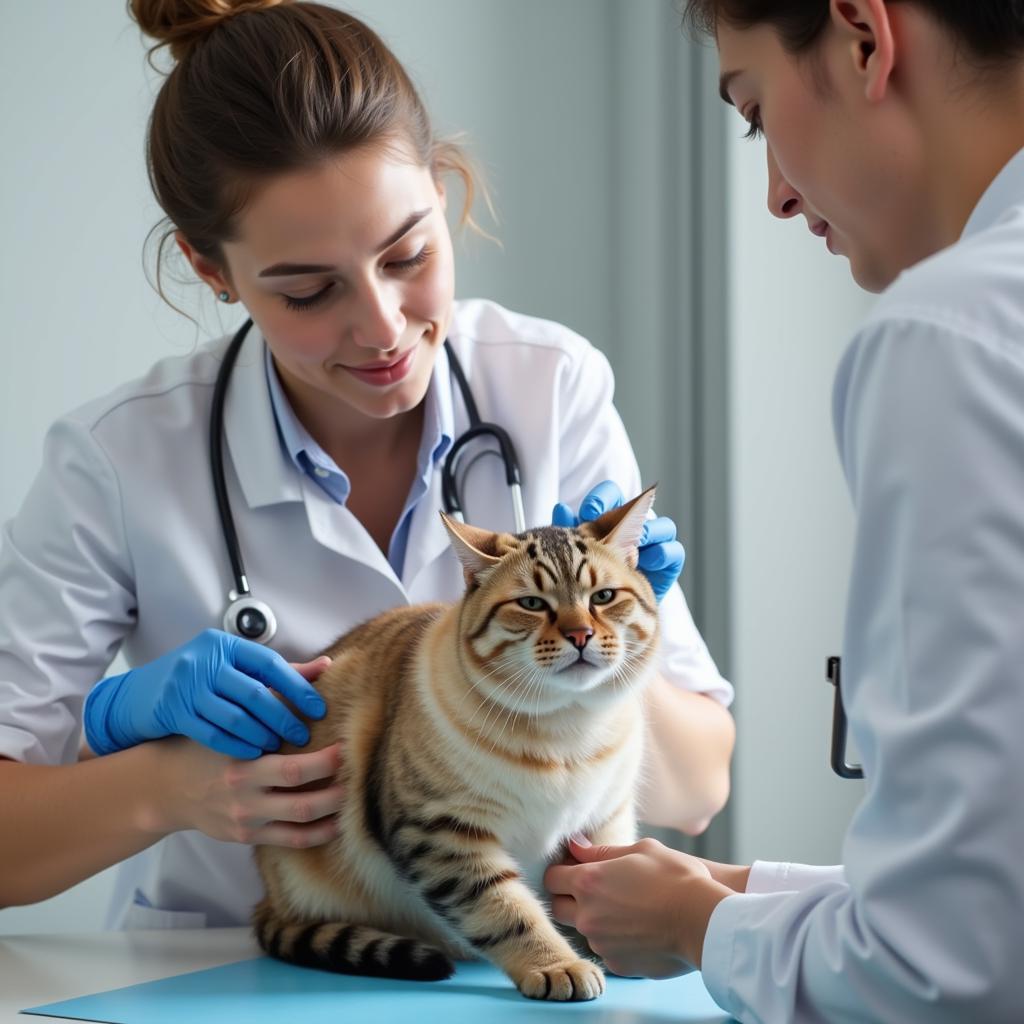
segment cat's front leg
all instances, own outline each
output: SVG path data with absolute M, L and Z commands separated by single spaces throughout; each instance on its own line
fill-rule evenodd
M 597 825 L 584 829 L 584 836 L 593 846 L 628 846 L 637 841 L 637 824 L 634 799 L 629 798 L 618 806 L 617 810 L 609 817 Z M 555 922 L 555 926 L 561 935 L 581 954 L 601 959 L 590 947 L 586 937 L 571 925 Z M 568 850 L 568 837 L 560 848 L 560 854 L 552 863 L 577 863 Z
M 406 851 L 403 866 L 406 877 L 416 885 L 426 903 L 484 957 L 499 966 L 528 998 L 566 1001 L 594 999 L 604 991 L 605 979 L 600 966 L 579 956 L 555 928 L 535 894 L 526 885 L 514 860 L 503 850 L 494 835 L 446 816 L 415 824 L 416 838 L 403 828 Z
M 586 837 L 593 845 L 612 846 L 625 846 L 633 844 L 637 839 L 637 823 L 634 800 L 630 799 L 619 806 L 617 810 L 608 818 L 589 831 Z

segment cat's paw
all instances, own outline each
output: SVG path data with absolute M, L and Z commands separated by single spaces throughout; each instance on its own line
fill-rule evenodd
M 599 966 L 591 961 L 579 959 L 549 965 L 543 968 L 527 972 L 518 983 L 519 991 L 528 998 L 557 1001 L 586 1001 L 595 999 L 605 991 L 605 977 Z

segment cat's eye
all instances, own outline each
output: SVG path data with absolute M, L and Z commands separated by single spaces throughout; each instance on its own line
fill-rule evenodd
M 535 612 L 546 611 L 548 606 L 545 601 L 538 597 L 534 596 L 526 596 L 518 599 L 517 603 L 523 608 L 529 611 Z
M 591 595 L 591 605 L 606 605 L 610 603 L 614 600 L 616 593 L 614 589 L 608 588 L 604 588 Z

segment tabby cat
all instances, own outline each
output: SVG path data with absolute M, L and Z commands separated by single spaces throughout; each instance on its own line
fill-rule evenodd
M 284 961 L 345 973 L 431 980 L 451 976 L 454 960 L 483 956 L 505 971 L 526 997 L 553 1000 L 590 1000 L 604 992 L 604 974 L 596 963 L 579 955 L 550 921 L 540 894 L 543 870 L 564 851 L 566 838 L 580 831 L 599 843 L 625 844 L 635 840 L 634 792 L 640 767 L 643 730 L 640 692 L 654 669 L 659 623 L 654 593 L 636 566 L 638 544 L 654 490 L 577 528 L 544 527 L 516 536 L 486 531 L 443 518 L 467 579 L 466 595 L 456 603 L 395 608 L 350 631 L 325 652 L 334 660 L 316 684 L 329 706 L 325 719 L 310 723 L 312 750 L 340 740 L 342 763 L 337 777 L 345 792 L 338 837 L 319 847 L 301 850 L 262 846 L 255 853 L 267 894 L 254 911 L 254 930 L 264 951 Z

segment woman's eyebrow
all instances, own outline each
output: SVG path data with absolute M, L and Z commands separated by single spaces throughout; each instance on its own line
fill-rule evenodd
M 277 263 L 259 272 L 258 277 L 262 278 L 276 276 L 293 276 L 308 274 L 326 273 L 334 269 L 331 265 L 288 263 Z M 379 254 L 397 242 L 417 224 L 431 212 L 431 207 L 411 213 L 396 231 L 377 247 L 375 253 Z
M 409 215 L 400 227 L 379 246 L 376 250 L 377 254 L 381 253 L 399 240 L 418 223 L 432 211 L 429 207 L 422 210 L 416 211 Z

